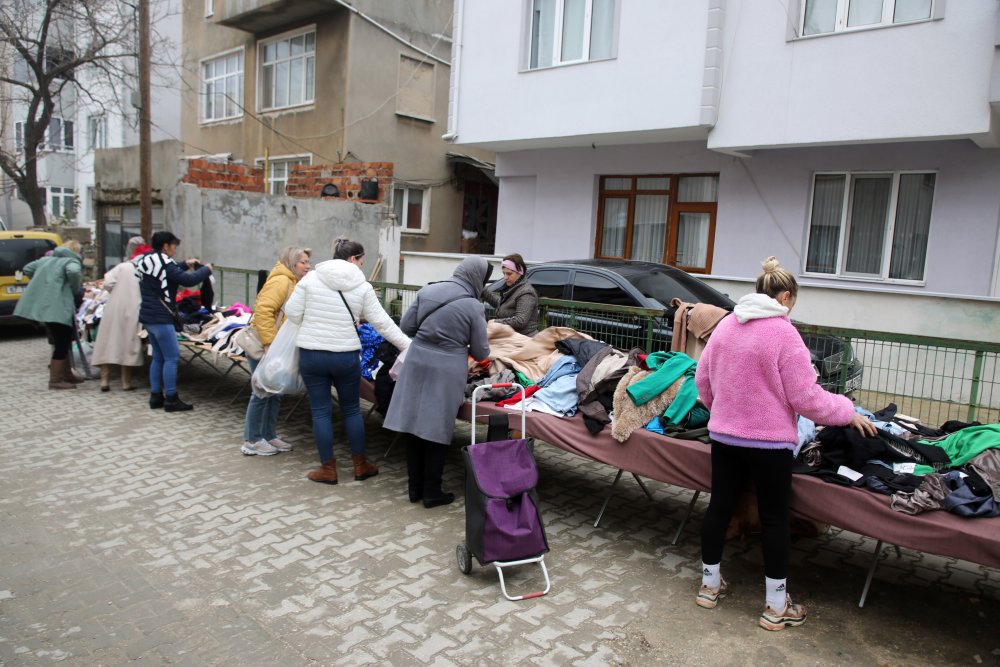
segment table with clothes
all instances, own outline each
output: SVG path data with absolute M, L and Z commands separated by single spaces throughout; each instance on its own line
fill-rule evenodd
M 800 420 L 800 446 L 796 453 L 798 474 L 794 475 L 792 509 L 796 516 L 859 533 L 892 544 L 995 567 L 1000 565 L 1000 424 L 948 422 L 934 429 L 902 414 L 892 404 L 874 413 L 858 408 L 878 426 L 878 436 L 866 439 L 848 427 L 817 428 L 806 420 Z M 529 387 L 523 407 L 527 410 L 526 434 L 575 454 L 634 474 L 701 493 L 711 491 L 711 454 L 709 445 L 692 437 L 704 435 L 709 414 L 698 401 L 693 376 L 698 363 L 684 352 L 619 351 L 572 329 L 551 326 L 528 339 L 504 325 L 489 324 L 491 363 L 487 366 L 470 362 L 469 396 L 476 385 L 516 381 Z M 477 407 L 477 418 L 521 410 L 521 398 L 507 389 L 490 389 Z M 384 404 L 388 398 L 376 395 L 383 373 L 379 371 L 374 384 L 366 384 L 365 398 Z M 457 417 L 469 421 L 472 407 L 466 403 Z

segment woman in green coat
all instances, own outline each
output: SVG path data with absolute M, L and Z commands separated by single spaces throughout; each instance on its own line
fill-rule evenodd
M 74 376 L 70 367 L 69 353 L 73 337 L 75 306 L 74 296 L 81 286 L 82 267 L 79 243 L 71 240 L 56 248 L 51 255 L 31 262 L 23 268 L 23 272 L 30 280 L 14 311 L 15 316 L 45 324 L 54 347 L 50 367 L 49 389 L 75 389 L 75 384 L 82 381 Z

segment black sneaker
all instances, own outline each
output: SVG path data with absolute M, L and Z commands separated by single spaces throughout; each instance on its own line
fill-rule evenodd
M 166 396 L 164 404 L 164 408 L 165 412 L 175 412 L 188 411 L 193 409 L 193 404 L 188 404 L 180 400 L 176 394 Z
M 151 393 L 149 400 L 149 405 L 151 409 L 159 409 L 164 407 L 164 397 L 162 392 L 157 393 Z

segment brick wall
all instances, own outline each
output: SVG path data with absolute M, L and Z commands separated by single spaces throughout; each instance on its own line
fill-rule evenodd
M 308 198 L 318 198 L 324 185 L 332 183 L 338 187 L 341 199 L 360 201 L 387 201 L 388 189 L 391 185 L 393 177 L 393 162 L 368 162 L 366 163 L 340 163 L 332 165 L 301 165 L 292 167 L 286 187 L 286 195 L 293 197 Z M 377 200 L 360 200 L 361 183 L 364 178 L 377 178 L 379 187 Z
M 197 159 L 190 159 L 188 163 L 187 172 L 181 181 L 203 188 L 220 189 L 263 193 L 265 190 L 264 173 L 262 168 L 235 163 Z

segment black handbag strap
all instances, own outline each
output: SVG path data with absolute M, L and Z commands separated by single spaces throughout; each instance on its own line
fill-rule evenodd
M 359 341 L 361 340 L 360 335 L 357 328 L 358 324 L 358 321 L 355 317 L 352 310 L 342 292 L 343 291 L 338 290 L 338 294 L 339 294 L 346 308 L 350 315 L 356 334 L 358 335 Z

